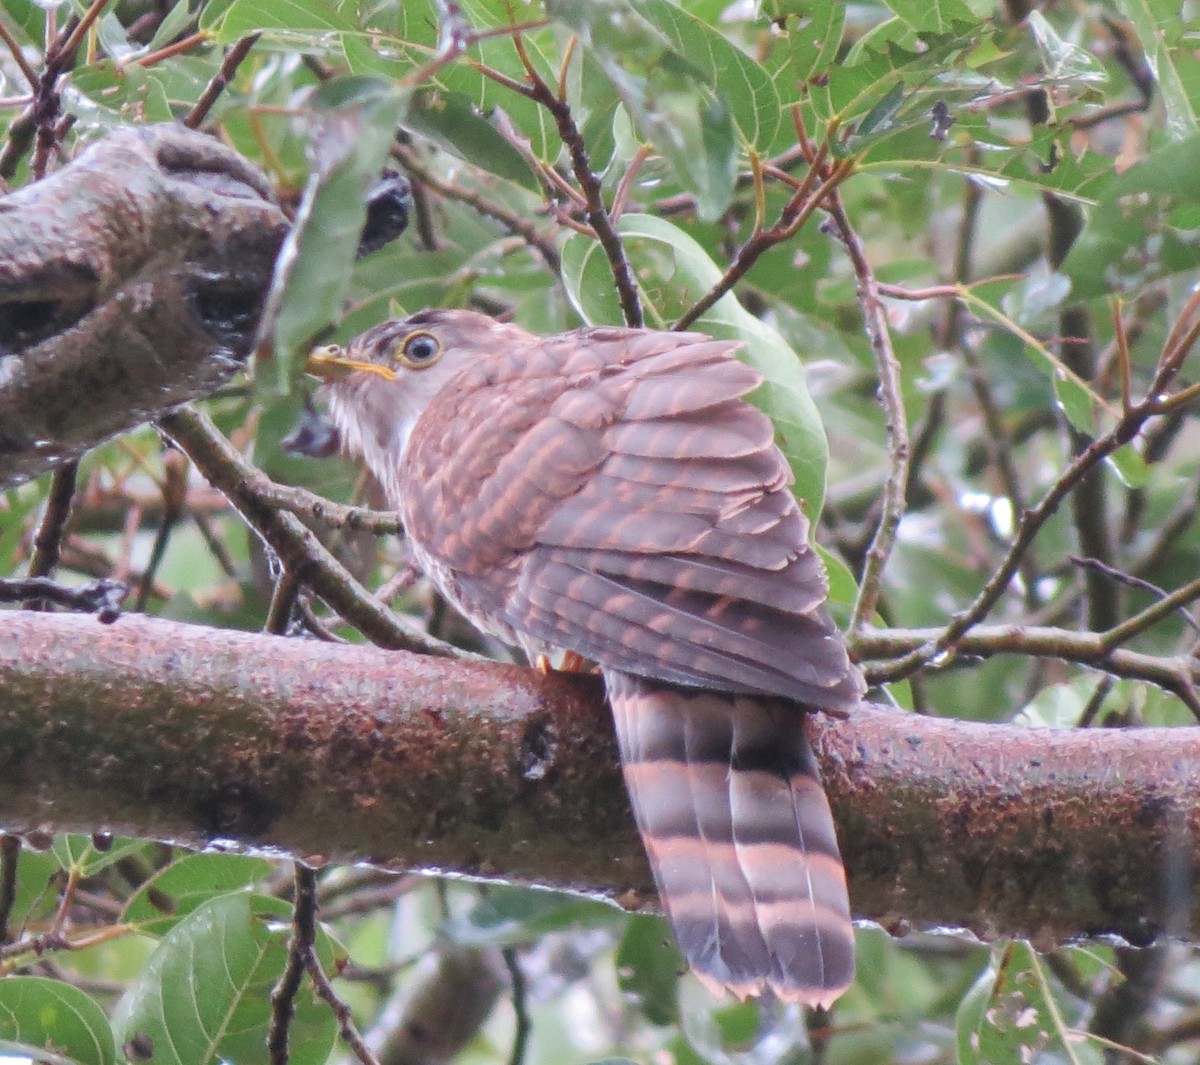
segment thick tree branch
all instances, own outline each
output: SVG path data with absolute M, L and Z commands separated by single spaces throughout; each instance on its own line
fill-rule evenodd
M 105 627 L 87 617 L 13 611 L 0 627 L 0 825 L 10 831 L 110 829 L 198 845 L 215 841 L 305 856 L 536 882 L 634 901 L 652 890 L 640 843 L 632 826 L 598 680 L 590 678 L 202 628 L 131 616 Z M 856 912 L 890 927 L 962 927 L 984 936 L 1026 935 L 1042 946 L 1083 935 L 1114 934 L 1140 944 L 1163 932 L 1185 935 L 1200 919 L 1200 893 L 1191 890 L 1190 871 L 1200 867 L 1200 747 L 1194 729 L 1052 730 L 961 723 L 865 708 L 843 721 L 814 716 L 807 721 L 839 824 Z

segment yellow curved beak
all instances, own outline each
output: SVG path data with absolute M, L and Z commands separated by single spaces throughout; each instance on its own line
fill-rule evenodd
M 336 345 L 329 345 L 313 349 L 307 357 L 305 369 L 307 373 L 328 382 L 337 381 L 358 372 L 373 374 L 388 380 L 395 380 L 395 373 L 386 367 L 378 364 L 346 358 L 342 348 Z

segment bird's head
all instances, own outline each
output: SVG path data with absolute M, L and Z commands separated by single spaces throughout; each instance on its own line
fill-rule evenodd
M 419 312 L 406 318 L 385 322 L 353 338 L 344 348 L 332 346 L 315 349 L 308 357 L 306 371 L 325 382 L 331 416 L 348 451 L 361 455 L 385 486 L 393 484 L 414 426 L 434 398 L 457 374 L 518 337 L 528 337 L 524 331 L 473 311 L 436 309 Z

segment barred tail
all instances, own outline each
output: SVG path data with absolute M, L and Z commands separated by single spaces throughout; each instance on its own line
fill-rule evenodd
M 845 878 L 831 814 L 796 706 L 774 698 L 688 690 L 615 671 L 605 671 L 629 793 L 664 908 L 684 955 L 698 978 L 718 996 L 725 987 L 741 998 L 769 991 L 781 999 L 828 1007 L 854 979 L 854 943 Z

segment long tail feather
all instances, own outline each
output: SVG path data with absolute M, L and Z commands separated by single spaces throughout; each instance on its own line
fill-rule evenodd
M 781 999 L 828 1007 L 854 979 L 854 943 L 845 878 L 831 815 L 796 707 L 779 699 L 691 690 L 606 670 L 628 791 L 664 907 L 683 953 L 697 976 L 717 994 L 727 988 L 740 998 L 769 991 Z

